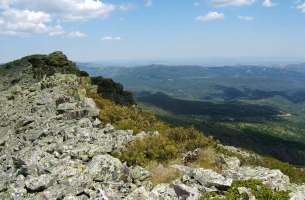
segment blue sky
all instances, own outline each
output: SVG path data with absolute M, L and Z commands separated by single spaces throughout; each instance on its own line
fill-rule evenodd
M 64 51 L 71 59 L 79 61 L 128 60 L 185 60 L 223 58 L 245 58 L 277 60 L 305 60 L 305 0 L 207 0 L 110 0 L 104 1 L 84 0 L 0 0 L 0 62 L 5 62 L 28 54 L 39 53 L 47 53 L 57 50 Z

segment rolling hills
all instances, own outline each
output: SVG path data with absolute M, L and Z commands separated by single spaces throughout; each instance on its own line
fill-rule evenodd
M 226 144 L 238 146 L 252 150 L 264 155 L 269 155 L 288 162 L 300 165 L 305 165 L 305 87 L 305 66 L 301 64 L 282 67 L 248 66 L 203 67 L 199 66 L 176 66 L 154 65 L 138 67 L 89 67 L 80 63 L 81 68 L 87 70 L 90 74 L 110 77 L 122 83 L 130 90 L 136 94 L 138 104 L 144 109 L 154 111 L 158 116 L 174 125 L 194 126 Z

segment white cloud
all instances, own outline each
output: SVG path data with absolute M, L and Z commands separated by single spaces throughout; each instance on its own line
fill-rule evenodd
M 264 7 L 273 7 L 277 5 L 271 0 L 264 0 L 262 4 Z
M 64 31 L 62 27 L 59 25 L 55 26 L 49 33 L 48 32 L 49 36 L 54 36 L 52 37 L 59 36 L 73 38 L 80 38 L 87 37 L 87 35 L 86 34 L 79 31 L 75 31 L 69 32 Z
M 253 21 L 255 18 L 252 16 L 238 16 L 238 19 L 245 21 Z
M 218 20 L 222 20 L 224 19 L 224 15 L 223 13 L 215 12 L 209 12 L 208 14 L 201 16 L 196 17 L 195 19 L 199 21 L 205 21 L 203 22 L 207 21 Z
M 153 0 L 144 0 L 144 5 L 145 7 L 149 7 L 152 6 L 153 2 Z
M 101 17 L 105 17 L 113 11 L 115 10 L 115 6 L 111 4 L 106 4 L 99 0 L 14 0 L 11 4 L 13 7 L 21 9 L 27 9 L 35 11 L 42 11 L 61 18 L 64 20 L 85 20 L 93 18 Z
M 253 4 L 256 0 L 212 0 L 212 5 L 217 7 L 234 6 L 242 6 L 249 5 Z
M 66 32 L 58 23 L 66 21 L 71 21 L 88 20 L 94 18 L 105 18 L 117 8 L 114 5 L 105 3 L 101 0 L 0 0 L 0 34 L 13 35 L 47 34 L 51 36 L 79 37 L 83 37 L 87 36 L 79 31 Z M 119 9 L 129 9 L 129 8 L 121 6 Z
M 48 14 L 40 11 L 36 12 L 27 10 L 22 10 L 10 9 L 2 12 L 0 18 L 1 23 L 0 24 L 0 33 L 2 34 L 15 35 L 24 35 L 34 33 L 46 33 L 53 28 L 47 24 L 51 21 L 51 16 Z
M 88 36 L 84 33 L 77 31 L 73 31 L 75 32 L 70 32 L 66 35 L 69 37 L 76 38 L 81 38 L 86 37 Z
M 120 37 L 106 36 L 104 37 L 102 37 L 101 40 L 104 41 L 119 41 L 123 39 Z
M 135 7 L 133 4 L 129 3 L 125 4 L 122 4 L 118 6 L 117 7 L 118 10 L 123 11 L 129 11 L 134 9 Z
M 85 37 L 85 34 L 78 31 L 72 32 L 68 32 L 64 31 L 62 27 L 59 25 L 52 26 L 51 21 L 51 16 L 48 14 L 40 11 L 34 12 L 36 11 L 22 10 L 13 9 L 9 9 L 2 12 L 0 16 L 0 34 L 3 35 L 24 36 L 28 36 L 34 34 L 47 34 L 50 36 L 57 36 L 80 37 Z
M 66 34 L 67 33 L 63 30 L 62 26 L 58 25 L 57 25 L 47 34 L 50 36 L 62 36 Z
M 9 7 L 9 4 L 11 0 L 0 0 L 0 9 L 5 9 Z
M 303 3 L 298 5 L 297 8 L 299 10 L 304 13 L 305 13 L 305 2 Z

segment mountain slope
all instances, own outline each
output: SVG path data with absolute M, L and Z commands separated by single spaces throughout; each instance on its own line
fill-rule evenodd
M 99 85 L 92 85 L 91 78 L 78 73 L 72 74 L 65 69 L 61 72 L 54 68 L 64 69 L 66 65 L 45 65 L 44 56 L 35 67 L 52 70 L 50 74 L 45 74 L 45 71 L 39 71 L 39 76 L 33 76 L 36 72 L 32 63 L 23 65 L 19 62 L 9 63 L 10 67 L 1 68 L 0 105 L 0 199 L 124 199 L 128 200 L 135 199 L 143 200 L 182 199 L 192 200 L 199 199 L 208 199 L 212 196 L 218 196 L 238 198 L 242 196 L 266 196 L 276 199 L 284 199 L 304 197 L 305 186 L 290 183 L 290 178 L 280 171 L 257 166 L 249 166 L 247 159 L 254 161 L 261 161 L 266 158 L 232 147 L 227 147 L 219 144 L 194 129 L 180 128 L 172 128 L 134 106 L 123 106 L 101 96 L 97 93 Z M 132 123 L 132 127 L 141 128 L 147 132 L 117 129 L 125 121 Z M 304 173 L 303 169 L 296 168 L 288 165 L 289 170 L 294 172 L 295 176 Z M 302 178 L 297 179 L 292 178 L 292 182 L 303 183 Z M 241 187 L 248 188 L 247 192 L 236 192 Z M 107 120 L 112 121 L 116 128 L 109 124 Z M 71 62 L 67 60 L 63 63 Z
M 305 164 L 304 150 L 305 128 L 304 123 L 305 119 L 304 108 L 305 104 L 304 97 L 304 87 L 305 81 L 304 66 L 302 64 L 295 66 L 280 67 L 248 66 L 203 67 L 197 66 L 173 66 L 155 65 L 125 68 L 119 67 L 96 67 L 92 68 L 82 65 L 82 69 L 89 69 L 90 74 L 99 74 L 121 82 L 136 95 L 139 106 L 154 112 L 163 119 L 174 125 L 180 125 L 193 126 L 226 144 L 242 147 L 264 155 L 269 155 L 286 162 L 301 165 Z

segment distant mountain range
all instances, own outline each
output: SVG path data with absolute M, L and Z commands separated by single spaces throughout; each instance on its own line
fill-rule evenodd
M 224 143 L 250 149 L 263 154 L 271 155 L 279 159 L 297 164 L 305 164 L 304 150 L 305 138 L 305 64 L 297 64 L 280 67 L 258 66 L 229 66 L 217 67 L 183 66 L 151 65 L 136 67 L 99 67 L 99 65 L 79 64 L 82 70 L 85 70 L 94 76 L 100 75 L 106 77 L 110 77 L 123 84 L 129 90 L 136 94 L 138 103 L 145 109 L 153 110 L 158 116 L 174 125 L 183 125 L 194 126 Z

